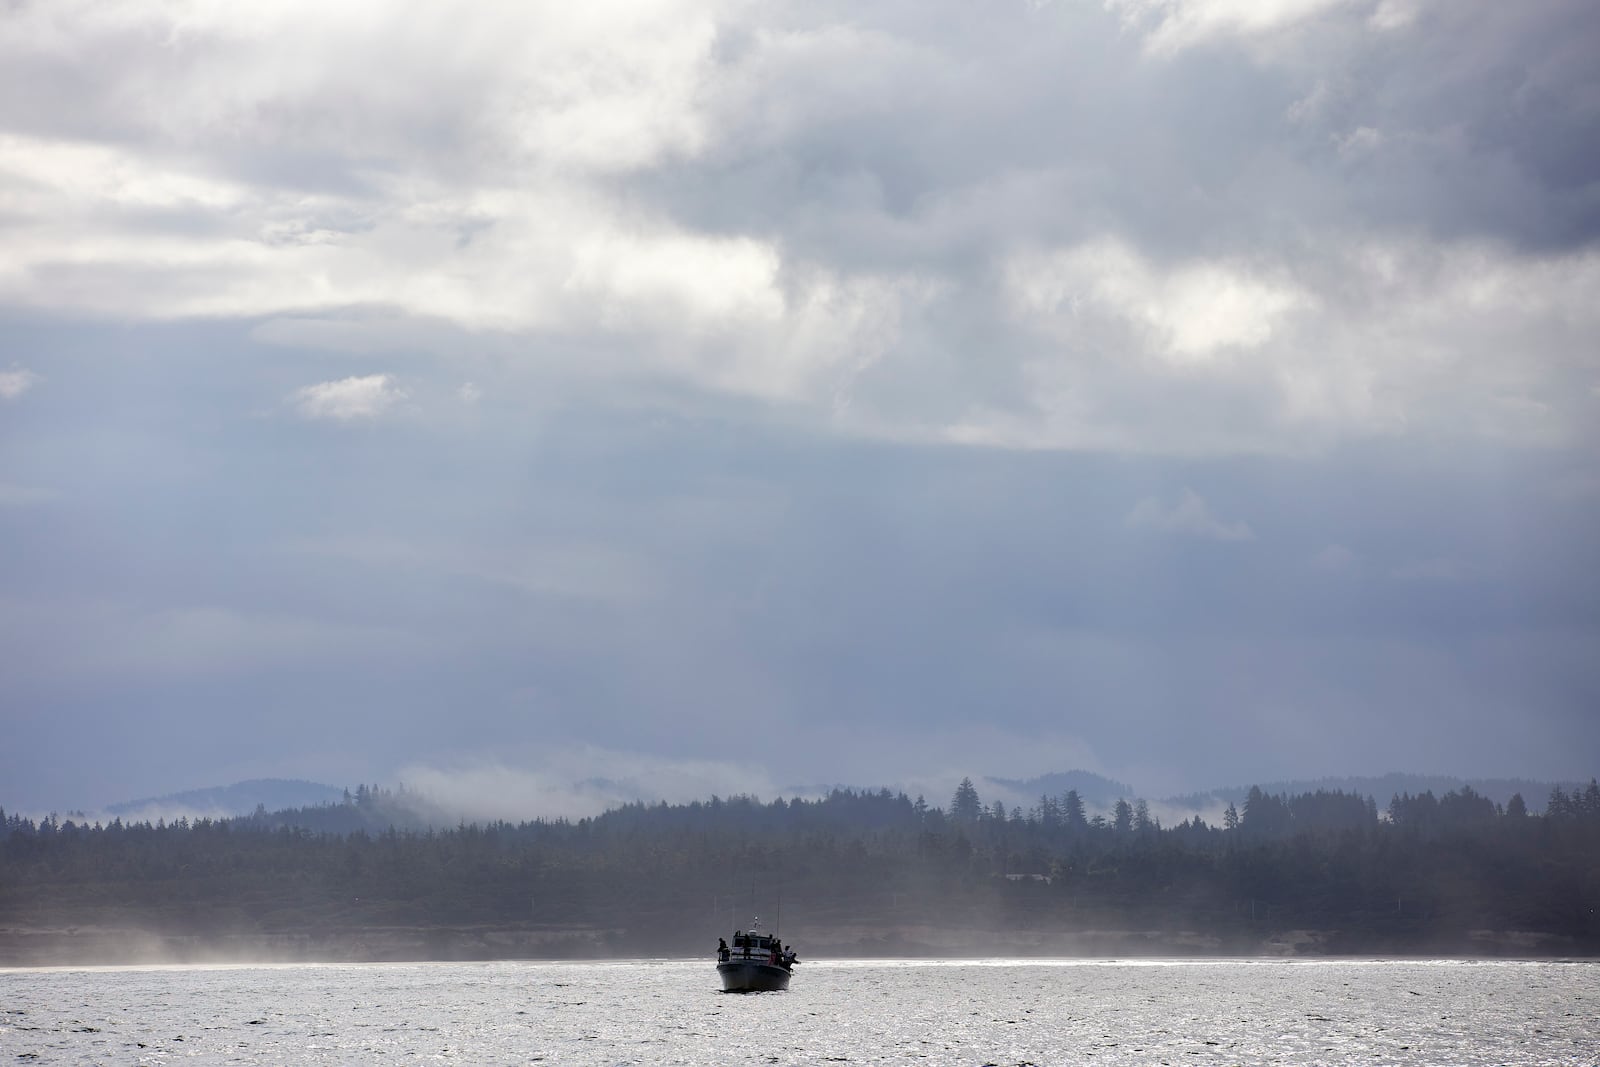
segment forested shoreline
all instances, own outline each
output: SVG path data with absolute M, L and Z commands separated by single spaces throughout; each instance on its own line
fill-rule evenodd
M 1030 811 L 985 805 L 967 780 L 944 808 L 891 791 L 837 790 L 817 800 L 713 799 L 686 804 L 630 804 L 593 818 L 400 829 L 389 791 L 364 786 L 342 803 L 231 819 L 107 824 L 0 814 L 0 964 L 109 963 L 164 959 L 427 959 L 697 955 L 757 914 L 812 956 L 1158 954 L 1598 955 L 1600 942 L 1600 784 L 1552 794 L 1539 814 L 1516 796 L 1503 808 L 1470 790 L 1395 796 L 1381 811 L 1373 798 L 1332 791 L 1277 796 L 1254 789 L 1215 826 L 1194 817 L 1163 827 L 1138 800 L 1089 817 L 1076 793 L 1042 797 Z

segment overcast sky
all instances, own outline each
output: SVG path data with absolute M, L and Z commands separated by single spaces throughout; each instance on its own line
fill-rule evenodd
M 824 782 L 899 784 L 1089 768 L 1146 792 L 1394 769 L 1467 775 L 1590 776 L 1600 768 L 1600 15 L 1593 0 L 1145 0 L 461 3 L 21 0 L 0 21 L 0 806 L 67 809 L 261 776 L 479 789 L 526 809 L 577 777 L 602 777 L 679 798 Z

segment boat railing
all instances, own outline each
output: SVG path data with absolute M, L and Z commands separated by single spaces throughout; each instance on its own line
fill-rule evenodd
M 776 941 L 763 938 L 753 944 L 750 939 L 738 939 L 725 955 L 719 952 L 719 960 L 726 963 L 732 960 L 764 962 L 776 964 L 781 963 L 782 954 Z

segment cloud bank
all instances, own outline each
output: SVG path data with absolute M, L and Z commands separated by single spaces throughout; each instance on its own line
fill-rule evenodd
M 397 321 L 446 322 L 469 336 L 514 335 L 537 362 L 582 335 L 589 371 L 789 404 L 854 434 L 1040 447 L 1260 451 L 1411 431 L 1558 440 L 1582 433 L 1594 411 L 1570 386 L 1594 386 L 1595 207 L 1581 189 L 1594 118 L 1574 103 L 1594 87 L 1575 50 L 1595 32 L 1581 4 L 1550 4 L 1514 16 L 1493 4 L 1119 0 L 1105 6 L 1001 4 L 983 17 L 943 4 L 913 22 L 897 6 L 790 8 L 675 0 L 584 9 L 462 12 L 423 2 L 392 18 L 375 8 L 286 3 L 265 14 L 161 3 L 24 5 L 0 37 L 11 100 L 48 85 L 59 99 L 47 112 L 5 111 L 0 148 L 9 253 L 0 298 L 15 307 L 140 318 L 279 317 L 393 345 Z M 1511 114 L 1481 72 L 1513 71 Z

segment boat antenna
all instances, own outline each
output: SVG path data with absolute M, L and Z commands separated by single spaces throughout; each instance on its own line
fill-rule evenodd
M 781 932 L 781 892 L 777 896 L 776 911 L 776 916 L 774 928 L 774 934 L 775 936 Z

